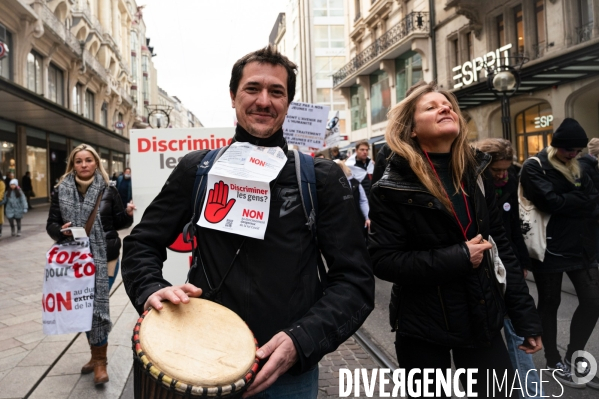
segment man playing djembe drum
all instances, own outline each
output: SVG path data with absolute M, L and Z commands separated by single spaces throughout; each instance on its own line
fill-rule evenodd
M 196 172 L 207 151 L 192 152 L 181 160 L 158 195 L 147 209 L 141 221 L 124 241 L 123 278 L 129 297 L 139 313 L 151 306 L 160 312 L 163 300 L 185 307 L 191 297 L 199 297 L 220 285 L 215 301 L 236 312 L 249 325 L 260 347 L 256 354 L 262 361 L 262 367 L 244 397 L 252 396 L 270 398 L 317 398 L 318 362 L 326 354 L 334 350 L 358 329 L 373 308 L 374 283 L 370 261 L 360 229 L 350 187 L 341 169 L 330 160 L 314 159 L 317 192 L 316 241 L 307 227 L 298 184 L 294 155 L 288 150 L 282 127 L 289 106 L 295 94 L 296 66 L 273 48 L 268 47 L 243 56 L 233 67 L 230 85 L 230 95 L 238 122 L 233 142 L 248 143 L 262 147 L 281 148 L 287 156 L 280 171 L 269 185 L 267 225 L 262 239 L 196 226 L 196 235 L 199 251 L 198 268 L 190 273 L 188 284 L 173 286 L 162 277 L 162 265 L 166 257 L 166 248 L 176 239 L 192 216 L 194 205 L 192 197 Z M 217 221 L 235 205 L 226 195 L 213 214 Z M 316 258 L 322 254 L 327 264 L 326 280 L 319 277 Z M 211 196 L 209 202 L 213 208 L 215 201 Z

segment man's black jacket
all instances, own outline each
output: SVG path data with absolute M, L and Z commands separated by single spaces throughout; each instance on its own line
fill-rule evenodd
M 491 236 L 498 246 L 499 254 L 507 271 L 507 285 L 505 295 L 499 289 L 487 250 L 480 267 L 473 269 L 463 234 L 454 217 L 423 185 L 403 158 L 393 154 L 388 160 L 388 166 L 383 176 L 373 187 L 370 200 L 371 231 L 369 249 L 377 277 L 394 283 L 390 308 L 391 323 L 400 335 L 421 339 L 439 345 L 454 347 L 477 347 L 488 346 L 500 331 L 507 311 L 519 336 L 528 337 L 541 335 L 542 329 L 539 317 L 516 258 L 505 235 L 500 214 L 495 204 L 495 191 L 491 180 L 483 179 L 484 194 L 476 180 L 490 162 L 490 156 L 477 151 L 477 171 L 473 170 L 464 181 L 465 190 L 474 203 L 476 229 L 486 240 Z
M 305 217 L 298 189 L 294 158 L 290 155 L 280 174 L 272 183 L 269 221 L 264 241 L 197 227 L 197 237 L 203 266 L 190 277 L 190 282 L 206 291 L 219 284 L 236 252 L 245 240 L 217 301 L 234 311 L 248 323 L 261 346 L 279 331 L 284 331 L 293 339 L 300 360 L 289 372 L 296 373 L 307 371 L 356 331 L 374 307 L 374 281 L 371 264 L 362 235 L 348 181 L 340 168 L 330 160 L 315 159 L 318 206 L 317 225 L 319 249 L 315 245 Z M 147 298 L 154 292 L 171 284 L 162 278 L 162 265 L 167 256 L 166 247 L 172 243 L 192 216 L 192 191 L 197 167 L 208 151 L 196 151 L 185 156 L 172 173 L 159 194 L 146 210 L 141 221 L 124 241 L 123 278 L 129 298 L 140 313 Z M 287 147 L 281 130 L 268 140 L 257 140 L 238 126 L 235 139 L 258 145 Z M 318 277 L 316 260 L 322 252 L 328 268 L 327 285 L 324 293 Z

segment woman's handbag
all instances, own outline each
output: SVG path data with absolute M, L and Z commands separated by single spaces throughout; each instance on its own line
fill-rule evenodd
M 536 259 L 543 262 L 547 245 L 546 236 L 546 229 L 551 215 L 541 211 L 530 201 L 524 195 L 522 185 L 520 182 L 518 189 L 519 214 L 522 233 L 529 255 L 532 259 Z M 536 157 L 530 157 L 535 160 L 541 165 L 540 159 Z
M 95 207 L 86 224 L 85 229 L 77 228 L 72 229 L 74 241 L 61 244 L 55 243 L 46 254 L 46 263 L 42 302 L 43 312 L 43 332 L 47 335 L 67 334 L 77 332 L 91 331 L 94 303 L 95 277 L 96 269 L 93 257 L 91 253 L 88 234 L 91 230 L 101 198 L 101 194 Z

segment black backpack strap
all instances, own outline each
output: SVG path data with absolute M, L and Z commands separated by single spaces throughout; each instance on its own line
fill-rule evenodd
M 293 151 L 294 155 L 296 174 L 301 201 L 307 221 L 306 225 L 311 232 L 314 241 L 318 249 L 317 227 L 318 203 L 317 198 L 316 179 L 314 165 L 314 159 L 309 155 L 301 153 L 294 149 Z M 326 269 L 319 249 L 317 256 L 317 262 L 320 278 L 323 288 L 327 286 Z
M 207 186 L 207 175 L 211 168 L 229 146 L 226 146 L 219 149 L 210 150 L 198 165 L 192 193 L 192 219 L 183 227 L 183 241 L 186 243 L 191 243 L 192 249 L 192 263 L 188 273 L 187 280 L 188 282 L 192 273 L 197 267 L 197 262 L 199 253 L 194 246 L 194 238 L 196 234 L 196 224 L 199 219 Z

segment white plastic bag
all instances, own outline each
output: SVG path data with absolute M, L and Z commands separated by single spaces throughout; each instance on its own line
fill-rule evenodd
M 47 253 L 43 291 L 43 332 L 47 335 L 67 334 L 77 332 L 85 332 L 91 330 L 93 309 L 96 267 L 90 249 L 88 237 L 77 237 L 76 241 L 62 245 L 54 244 Z

